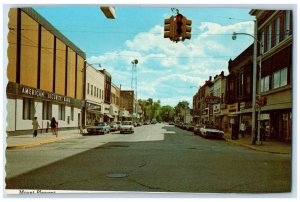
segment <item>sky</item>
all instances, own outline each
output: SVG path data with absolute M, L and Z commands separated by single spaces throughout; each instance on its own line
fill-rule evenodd
M 171 7 L 131 6 L 122 6 L 116 7 L 116 19 L 107 19 L 98 6 L 88 5 L 82 5 L 46 6 L 33 7 L 39 13 L 82 50 L 86 53 L 87 62 L 96 68 L 105 69 L 111 74 L 113 83 L 123 89 L 131 89 L 132 66 L 131 61 L 138 59 L 137 70 L 137 83 L 138 99 L 145 99 L 152 98 L 156 101 L 160 99 L 161 105 L 175 106 L 179 101 L 187 100 L 192 108 L 192 99 L 199 87 L 211 76 L 213 77 L 223 71 L 228 75 L 228 62 L 230 58 L 234 58 L 254 42 L 251 37 L 239 36 L 235 42 L 231 39 L 233 31 L 253 34 L 254 29 L 253 16 L 249 15 L 250 9 L 242 8 L 218 8 L 190 7 L 178 8 L 180 13 L 192 21 L 192 39 L 175 43 L 163 37 L 164 19 L 177 14 L 171 11 Z
M 164 19 L 176 14 L 169 7 L 131 6 L 122 6 L 116 7 L 116 19 L 107 19 L 98 6 L 90 5 L 60 5 L 56 6 L 50 5 L 44 5 L 33 8 L 82 50 L 86 53 L 87 62 L 96 68 L 105 69 L 111 74 L 113 83 L 125 90 L 131 89 L 132 66 L 131 61 L 137 58 L 137 83 L 138 99 L 145 99 L 152 98 L 156 101 L 160 99 L 161 105 L 175 106 L 179 101 L 187 100 L 192 108 L 192 99 L 199 87 L 211 76 L 213 77 L 223 71 L 228 75 L 228 62 L 230 58 L 235 58 L 253 42 L 252 37 L 240 36 L 234 42 L 231 37 L 233 32 L 242 32 L 253 34 L 254 17 L 249 14 L 250 9 L 231 8 L 177 7 L 180 13 L 192 21 L 192 39 L 175 43 L 163 37 Z

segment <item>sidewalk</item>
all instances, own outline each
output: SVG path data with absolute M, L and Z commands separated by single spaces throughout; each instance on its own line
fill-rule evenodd
M 58 131 L 58 136 L 57 138 L 54 134 L 53 136 L 50 129 L 48 133 L 44 132 L 44 130 L 42 134 L 39 130 L 37 137 L 33 137 L 33 135 L 31 134 L 25 135 L 11 136 L 7 136 L 6 139 L 7 149 L 14 149 L 31 147 L 43 144 L 51 143 L 54 142 L 59 141 L 70 138 L 74 138 L 82 136 L 79 132 L 79 130 L 74 130 Z
M 229 133 L 225 133 L 224 137 L 226 141 L 232 144 L 234 144 L 252 149 L 258 151 L 268 152 L 272 153 L 285 154 L 291 154 L 292 150 L 291 143 L 283 142 L 280 141 L 267 138 L 266 141 L 264 141 L 263 140 L 262 145 L 252 145 L 252 137 L 249 135 L 245 135 L 245 137 L 243 139 L 239 134 L 239 139 L 235 140 L 232 140 L 231 138 L 231 134 Z

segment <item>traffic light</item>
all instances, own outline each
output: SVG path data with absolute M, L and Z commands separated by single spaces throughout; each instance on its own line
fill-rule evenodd
M 171 17 L 164 20 L 164 38 L 170 38 L 170 40 L 173 40 L 174 36 L 174 16 L 171 16 Z
M 186 17 L 179 13 L 175 16 L 171 16 L 171 17 L 164 20 L 164 38 L 170 38 L 170 40 L 176 42 L 176 43 L 181 40 L 183 41 L 186 39 L 191 39 L 191 27 L 192 21 L 187 19 Z
M 182 41 L 184 41 L 186 39 L 191 39 L 191 29 L 192 29 L 191 27 L 192 21 L 187 19 L 186 16 L 185 18 L 184 16 L 182 21 L 183 23 L 182 30 L 183 28 L 182 33 Z
M 180 14 L 179 13 L 176 17 L 176 33 L 178 36 L 182 36 L 181 35 L 183 31 L 183 18 L 184 16 Z

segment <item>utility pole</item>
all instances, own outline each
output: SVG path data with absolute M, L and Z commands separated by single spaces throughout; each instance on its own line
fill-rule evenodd
M 137 110 L 138 112 L 137 108 L 138 104 L 137 99 L 137 69 L 136 65 L 138 64 L 138 60 L 136 59 L 131 62 L 132 64 L 132 73 L 131 86 L 131 90 L 135 91 L 135 97 L 133 94 L 133 110 L 132 114 L 133 113 L 135 112 L 135 116 L 137 119 Z M 136 99 L 136 104 L 135 102 Z

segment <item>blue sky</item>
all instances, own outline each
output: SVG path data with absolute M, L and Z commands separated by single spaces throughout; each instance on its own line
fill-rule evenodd
M 105 17 L 98 6 L 90 5 L 86 6 L 46 6 L 34 7 L 36 10 L 75 44 L 86 53 L 88 62 L 96 67 L 100 64 L 111 73 L 113 83 L 118 86 L 122 84 L 122 89 L 131 89 L 131 60 L 138 59 L 137 71 L 138 89 L 138 98 L 146 99 L 151 97 L 155 100 L 160 100 L 162 105 L 168 105 L 175 106 L 179 101 L 186 100 L 192 105 L 192 97 L 196 92 L 198 86 L 203 84 L 210 76 L 214 76 L 223 70 L 227 76 L 228 72 L 227 66 L 229 58 L 235 58 L 253 42 L 252 37 L 240 36 L 236 41 L 232 41 L 231 36 L 234 31 L 253 34 L 253 16 L 249 16 L 250 9 L 228 8 L 205 8 L 201 7 L 179 8 L 181 14 L 192 20 L 192 38 L 183 42 L 174 43 L 163 37 L 164 18 L 175 15 L 168 7 L 149 7 L 145 6 L 131 7 L 124 6 L 116 7 L 116 19 L 112 20 Z

